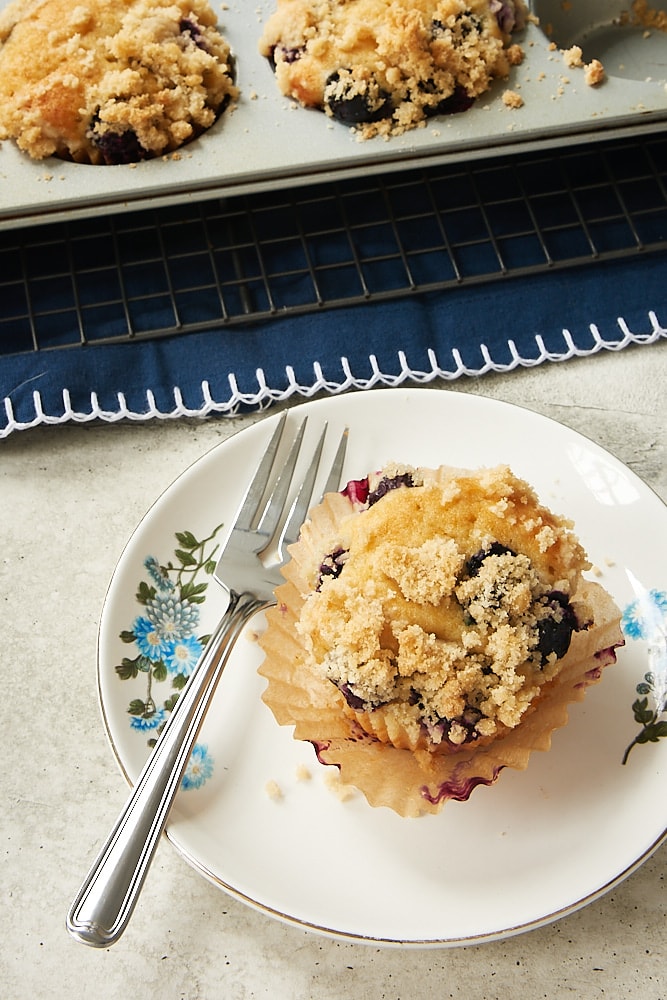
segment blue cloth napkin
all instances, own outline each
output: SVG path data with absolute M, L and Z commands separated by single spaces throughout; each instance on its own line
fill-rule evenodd
M 227 329 L 111 345 L 94 345 L 0 357 L 0 437 L 44 423 L 139 420 L 190 415 L 232 414 L 246 408 L 260 408 L 294 395 L 311 396 L 320 391 L 332 392 L 470 376 L 563 360 L 667 338 L 667 253 L 656 254 L 473 286 L 465 285 L 442 292 L 313 313 Z

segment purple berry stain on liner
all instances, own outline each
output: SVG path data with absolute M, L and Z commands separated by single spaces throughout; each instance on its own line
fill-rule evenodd
M 603 668 L 617 663 L 617 655 L 616 650 L 623 645 L 619 644 L 595 652 L 594 657 L 600 664 L 585 672 L 584 679 L 575 685 L 575 689 L 585 689 L 591 684 L 600 680 Z
M 368 710 L 370 706 L 360 697 L 356 695 L 350 685 L 346 683 L 336 685 L 344 697 L 348 705 L 354 710 L 360 711 L 363 710 Z
M 456 770 L 453 778 L 437 786 L 436 791 L 432 792 L 428 786 L 423 786 L 420 793 L 424 799 L 434 805 L 447 800 L 467 801 L 474 789 L 480 785 L 491 786 L 496 782 L 504 765 L 494 768 L 492 778 L 484 778 L 476 776 L 458 780 Z

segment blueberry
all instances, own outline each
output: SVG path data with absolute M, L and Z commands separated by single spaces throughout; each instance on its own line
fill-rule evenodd
M 484 550 L 479 551 L 468 559 L 466 563 L 465 569 L 469 577 L 477 576 L 485 559 L 491 556 L 498 556 L 508 554 L 513 556 L 517 555 L 514 551 L 498 542 L 493 542 L 489 548 Z
M 425 708 L 422 696 L 416 689 L 412 688 L 410 692 L 409 704 L 417 707 L 422 715 L 422 724 L 432 741 L 436 743 L 446 741 L 453 745 L 448 736 L 452 727 L 455 723 L 466 731 L 464 737 L 457 745 L 468 744 L 479 739 L 479 734 L 475 728 L 477 724 L 483 717 L 483 712 L 467 703 L 461 715 L 454 718 L 430 718 L 424 715 Z
M 319 567 L 319 573 L 317 589 L 319 591 L 325 579 L 330 578 L 335 579 L 340 575 L 348 555 L 348 550 L 338 548 L 325 557 Z
M 272 70 L 275 74 L 276 66 L 278 61 L 288 64 L 292 64 L 301 58 L 305 50 L 305 46 L 295 47 L 289 47 L 277 45 L 272 47 L 267 57 Z
M 424 111 L 427 116 L 444 115 L 460 113 L 467 111 L 474 103 L 474 98 L 470 97 L 463 87 L 457 85 L 451 95 L 425 107 Z M 433 81 L 420 82 L 420 91 L 427 94 L 436 92 L 436 87 Z
M 480 738 L 475 726 L 483 716 L 482 712 L 467 704 L 461 715 L 453 719 L 443 718 L 427 722 L 425 727 L 432 740 L 439 742 L 445 741 L 454 746 L 466 745 L 475 742 Z M 452 741 L 449 736 L 451 728 L 455 725 L 464 729 L 464 735 L 462 740 Z
M 465 11 L 456 15 L 453 28 L 448 28 L 453 34 L 461 39 L 463 39 L 473 31 L 481 32 L 482 28 L 482 23 L 479 17 L 478 17 L 470 11 Z M 433 19 L 431 23 L 431 31 L 432 37 L 436 38 L 446 33 L 448 26 L 438 19 Z
M 342 123 L 350 125 L 375 122 L 391 117 L 393 111 L 389 95 L 378 85 L 368 84 L 364 92 L 360 92 L 358 82 L 352 78 L 349 70 L 334 71 L 326 80 L 324 92 L 324 103 L 333 117 Z
M 469 705 L 467 705 L 459 721 L 468 729 L 472 729 L 480 720 L 483 714 L 480 710 Z
M 454 92 L 448 97 L 439 102 L 434 113 L 447 115 L 461 113 L 470 109 L 474 103 L 474 98 L 468 95 L 464 88 L 460 86 L 456 86 Z
M 538 634 L 538 640 L 536 648 L 541 655 L 541 661 L 542 667 L 547 663 L 550 655 L 554 653 L 559 660 L 568 652 L 573 632 L 578 631 L 580 627 L 576 614 L 566 595 L 558 591 L 552 591 L 546 598 L 547 605 L 553 613 L 539 621 L 537 626 Z
M 403 487 L 407 488 L 415 486 L 411 473 L 404 473 L 391 477 L 383 477 L 379 482 L 375 490 L 368 493 L 368 506 L 371 507 L 390 491 Z
M 349 684 L 345 683 L 341 683 L 337 685 L 344 697 L 348 705 L 355 711 L 364 710 L 368 708 L 367 704 L 364 700 L 354 693 Z
M 482 719 L 483 713 L 478 709 L 470 705 L 466 705 L 462 714 L 456 718 L 451 720 L 447 720 L 447 731 L 455 723 L 465 730 L 465 736 L 462 742 L 466 744 L 473 742 L 479 738 L 479 734 L 475 728 L 476 724 Z
M 291 64 L 299 60 L 305 50 L 305 46 L 295 47 L 288 47 L 280 46 L 280 56 L 282 61 L 288 64 Z
M 503 0 L 496 0 L 497 8 L 495 11 L 497 21 L 501 31 L 509 35 L 517 26 L 516 14 L 514 4 Z
M 204 36 L 200 26 L 194 21 L 189 18 L 182 18 L 179 23 L 179 29 L 182 34 L 190 37 L 196 46 L 204 51 L 208 51 Z
M 150 155 L 141 145 L 134 131 L 129 129 L 121 133 L 109 131 L 97 132 L 100 120 L 97 114 L 93 119 L 89 133 L 90 139 L 100 152 L 106 165 L 114 165 L 132 163 L 147 159 Z
M 456 28 L 462 39 L 474 31 L 479 33 L 482 29 L 482 20 L 470 11 L 466 11 L 456 15 L 455 23 Z

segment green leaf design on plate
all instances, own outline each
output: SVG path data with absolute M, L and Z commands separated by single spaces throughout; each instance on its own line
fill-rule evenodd
M 181 547 L 185 549 L 193 549 L 197 548 L 199 544 L 195 536 L 189 531 L 185 531 L 181 532 L 176 532 L 175 536 Z
M 175 531 L 176 544 L 172 558 L 163 561 L 150 554 L 144 560 L 147 577 L 139 581 L 136 591 L 137 615 L 129 627 L 120 631 L 119 638 L 123 644 L 135 646 L 138 655 L 125 657 L 114 668 L 119 681 L 130 681 L 145 677 L 145 698 L 133 697 L 128 706 L 131 727 L 147 736 L 148 747 L 153 746 L 210 637 L 206 634 L 198 634 L 200 608 L 204 604 L 210 576 L 216 566 L 216 553 L 219 547 L 215 539 L 222 527 L 221 523 L 205 538 L 201 539 L 190 530 Z M 164 686 L 167 690 L 158 698 L 154 691 Z
M 654 701 L 654 707 L 649 702 L 649 695 L 655 695 L 655 679 L 653 673 L 649 672 L 644 675 L 644 680 L 637 685 L 636 692 L 644 696 L 634 701 L 632 707 L 634 719 L 642 728 L 625 750 L 622 760 L 622 764 L 626 764 L 630 753 L 634 746 L 658 742 L 659 738 L 667 737 L 667 720 L 661 720 L 660 716 L 667 711 L 667 700 Z
M 633 702 L 632 709 L 635 722 L 642 727 L 639 732 L 627 747 L 621 761 L 625 765 L 634 746 L 649 743 L 654 743 L 667 735 L 667 721 L 660 718 L 667 710 L 667 591 L 656 589 L 646 589 L 632 576 L 630 577 L 637 598 L 624 609 L 621 619 L 621 628 L 626 639 L 646 641 L 647 647 L 647 662 L 650 668 L 636 687 L 636 692 L 640 697 Z

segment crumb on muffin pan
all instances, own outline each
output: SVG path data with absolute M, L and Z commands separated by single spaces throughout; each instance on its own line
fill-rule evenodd
M 465 109 L 429 117 L 426 127 L 409 128 L 403 134 L 365 138 L 357 128 L 302 105 L 280 93 L 269 61 L 260 53 L 260 38 L 267 22 L 276 9 L 276 0 L 263 0 L 251 10 L 239 0 L 226 4 L 211 0 L 219 31 L 231 48 L 238 96 L 213 122 L 180 147 L 137 163 L 106 165 L 71 162 L 51 156 L 35 161 L 7 137 L 0 144 L 0 228 L 99 214 L 111 209 L 136 209 L 318 182 L 327 179 L 433 165 L 557 145 L 565 139 L 570 143 L 659 131 L 667 118 L 667 74 L 664 69 L 667 46 L 667 3 L 633 0 L 531 0 L 528 25 L 512 37 L 513 51 L 505 78 L 499 77 Z M 8 2 L 0 0 L 0 22 Z

